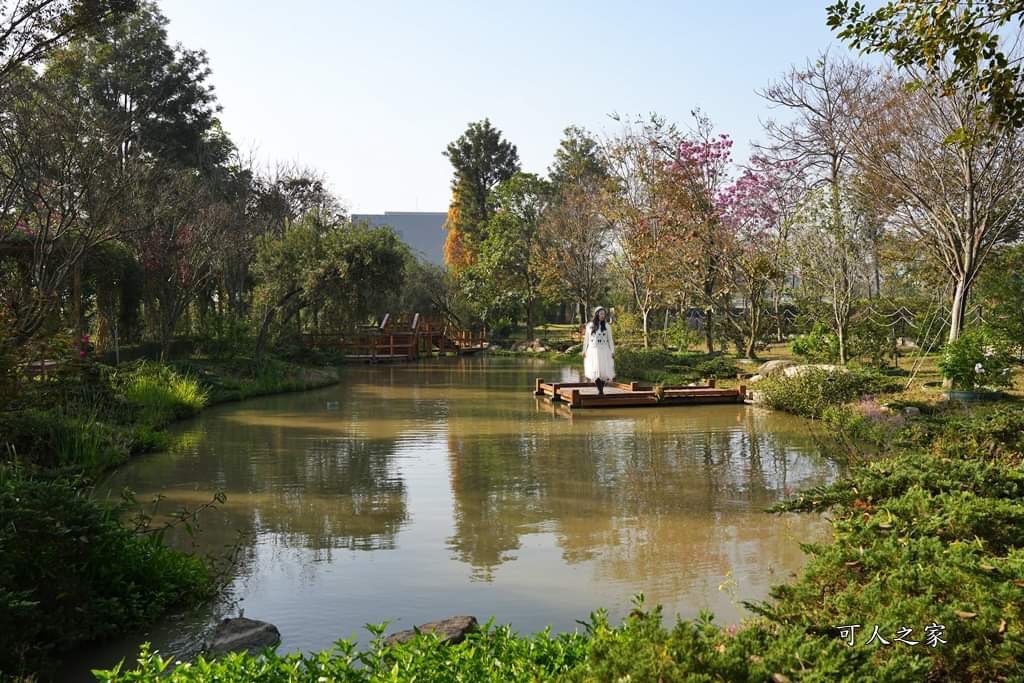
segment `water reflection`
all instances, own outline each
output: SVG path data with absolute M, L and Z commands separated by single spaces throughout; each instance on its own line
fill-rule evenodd
M 221 489 L 228 503 L 201 516 L 201 532 L 194 540 L 179 532 L 172 541 L 215 553 L 242 534 L 244 546 L 231 594 L 248 616 L 274 621 L 283 633 L 282 650 L 323 648 L 368 624 L 393 619 L 395 629 L 454 613 L 475 613 L 529 632 L 550 625 L 569 631 L 596 606 L 608 607 L 614 619 L 628 612 L 630 596 L 641 591 L 683 617 L 711 607 L 727 622 L 743 616 L 737 599 L 758 600 L 804 562 L 796 542 L 823 537 L 827 527 L 815 517 L 767 515 L 762 510 L 792 490 L 824 483 L 837 475 L 835 465 L 819 457 L 805 421 L 740 405 L 579 411 L 569 416 L 534 399 L 529 391 L 536 376 L 573 380 L 577 371 L 532 361 L 475 358 L 408 365 L 351 368 L 339 387 L 215 408 L 177 430 L 178 444 L 168 452 L 139 458 L 113 475 L 103 489 L 114 495 L 125 485 L 144 497 L 161 494 L 164 508 L 200 505 Z M 182 634 L 202 629 L 227 609 L 221 604 L 183 625 L 172 622 L 84 655 L 79 666 L 109 666 L 148 638 L 167 653 L 183 652 Z

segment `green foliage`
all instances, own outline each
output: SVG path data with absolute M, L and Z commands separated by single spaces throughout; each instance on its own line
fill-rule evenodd
M 892 329 L 881 319 L 873 315 L 869 315 L 857 321 L 851 325 L 850 332 L 851 357 L 864 359 L 868 364 L 878 368 L 887 366 L 893 350 L 894 341 L 892 337 Z
M 113 374 L 113 383 L 129 404 L 137 409 L 139 420 L 146 425 L 162 427 L 178 419 L 196 414 L 205 406 L 208 400 L 207 392 L 194 377 L 177 373 L 169 365 L 144 361 L 117 371 Z
M 994 118 L 1015 128 L 1024 124 L 1024 103 L 1020 96 L 1021 66 L 1014 57 L 1012 47 L 1003 43 L 1013 24 L 1019 24 L 1024 11 L 1024 4 L 1019 0 L 933 3 L 890 0 L 872 11 L 867 10 L 864 3 L 836 0 L 828 9 L 828 25 L 855 49 L 889 55 L 897 66 L 923 68 L 932 76 L 941 77 L 945 93 L 963 90 L 977 94 L 986 101 Z
M 871 661 L 881 671 L 917 671 L 933 680 L 984 681 L 1020 677 L 1024 658 L 1024 634 L 1020 629 L 1024 607 L 1024 585 L 1018 580 L 1024 570 L 1024 502 L 1024 474 L 1022 470 L 1024 414 L 1014 406 L 989 411 L 932 420 L 931 428 L 920 432 L 911 450 L 854 466 L 848 477 L 828 487 L 803 493 L 777 509 L 781 510 L 831 510 L 836 541 L 829 545 L 807 547 L 813 558 L 798 583 L 773 589 L 774 604 L 760 610 L 779 624 L 803 626 L 810 630 L 836 623 L 880 624 L 889 633 L 899 626 L 918 627 L 934 622 L 946 625 L 947 643 L 936 648 L 891 647 L 866 650 L 859 640 L 858 649 L 872 653 Z M 873 680 L 890 680 L 879 672 Z
M 798 336 L 792 343 L 792 350 L 795 355 L 810 362 L 835 362 L 839 356 L 839 346 L 838 337 L 825 325 L 819 322 L 815 324 L 811 331 L 806 334 Z
M 861 371 L 828 370 L 823 368 L 810 367 L 791 377 L 783 376 L 768 378 L 757 384 L 757 392 L 769 407 L 808 417 L 820 418 L 827 408 L 844 404 L 866 395 L 874 395 L 897 390 L 898 386 L 893 379 L 876 373 Z
M 552 636 L 547 630 L 527 637 L 517 636 L 509 627 L 486 624 L 457 645 L 447 646 L 435 634 L 422 634 L 406 643 L 391 647 L 384 646 L 382 626 L 367 626 L 375 636 L 372 646 L 360 652 L 352 640 L 338 640 L 333 650 L 307 655 L 298 654 L 280 655 L 268 650 L 261 658 L 245 654 L 231 654 L 215 660 L 202 657 L 169 670 L 172 662 L 143 647 L 135 671 L 126 670 L 121 666 L 95 674 L 110 683 L 134 681 L 162 681 L 181 683 L 217 680 L 226 682 L 259 680 L 268 683 L 404 681 L 471 682 L 485 683 L 491 681 L 528 682 L 553 680 L 574 667 L 586 655 L 587 639 L 575 634 Z
M 254 344 L 254 339 L 250 323 L 245 317 L 228 312 L 222 315 L 212 315 L 203 324 L 203 334 L 197 341 L 197 351 L 211 358 L 221 360 L 242 356 L 251 355 Z
M 448 227 L 466 236 L 473 253 L 483 226 L 493 214 L 494 208 L 491 192 L 498 184 L 510 178 L 521 169 L 516 146 L 503 139 L 502 133 L 491 125 L 489 119 L 471 123 L 460 137 L 448 145 L 444 153 L 453 166 L 452 189 L 458 201 L 458 224 Z
M 698 331 L 689 326 L 684 316 L 678 316 L 672 322 L 665 331 L 664 338 L 668 344 L 680 352 L 685 352 L 702 341 L 702 337 Z
M 993 331 L 1004 336 L 1017 348 L 1020 355 L 1024 358 L 1024 308 L 1021 304 L 1024 299 L 1024 244 L 1017 244 L 1003 249 L 992 254 L 975 287 L 974 296 L 983 308 L 985 321 Z
M 31 478 L 11 467 L 0 465 L 0 671 L 11 674 L 45 671 L 62 649 L 86 641 L 110 636 L 151 619 L 176 606 L 186 605 L 209 596 L 212 587 L 207 567 L 199 559 L 166 548 L 158 534 L 138 535 L 118 522 L 119 510 L 100 506 L 77 484 L 69 480 Z
M 1000 335 L 986 328 L 976 328 L 965 332 L 955 341 L 946 344 L 938 364 L 944 377 L 952 380 L 954 386 L 961 389 L 970 390 L 986 387 L 1003 387 L 1012 385 L 1012 362 L 1006 340 Z

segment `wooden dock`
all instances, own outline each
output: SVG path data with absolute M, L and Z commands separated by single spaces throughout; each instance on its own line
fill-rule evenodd
M 605 386 L 603 395 L 599 394 L 593 382 L 555 383 L 545 382 L 543 378 L 536 378 L 534 396 L 546 397 L 555 402 L 561 402 L 572 408 L 630 407 L 705 404 L 742 403 L 746 397 L 746 387 L 742 385 L 734 389 L 717 388 L 713 379 L 706 386 L 674 386 L 653 387 L 634 382 L 628 383 L 608 382 Z

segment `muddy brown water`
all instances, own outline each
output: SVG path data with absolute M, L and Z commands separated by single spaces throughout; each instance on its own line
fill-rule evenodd
M 456 614 L 474 614 L 530 633 L 551 624 L 556 631 L 574 630 L 596 607 L 605 607 L 615 621 L 630 611 L 632 595 L 644 592 L 648 605 L 663 604 L 667 616 L 695 617 L 703 608 L 713 611 L 719 624 L 735 623 L 747 615 L 739 601 L 765 599 L 770 586 L 788 580 L 806 562 L 798 543 L 828 538 L 827 523 L 818 516 L 766 514 L 763 509 L 794 491 L 832 481 L 841 467 L 820 453 L 828 447 L 809 421 L 747 405 L 601 409 L 569 413 L 531 395 L 534 377 L 571 382 L 579 370 L 530 360 L 480 357 L 346 369 L 341 385 L 306 393 L 283 395 L 213 408 L 173 429 L 176 444 L 168 451 L 137 458 L 107 478 L 99 495 L 113 495 L 127 486 L 143 501 L 162 496 L 156 515 L 208 502 L 218 490 L 227 493 L 226 503 L 202 514 L 194 536 L 177 530 L 168 537 L 176 546 L 219 556 L 238 543 L 238 558 L 225 599 L 117 640 L 84 648 L 69 659 L 61 678 L 90 681 L 89 669 L 111 666 L 148 640 L 164 654 L 189 657 L 219 617 L 239 614 L 276 623 L 283 636 L 279 651 L 328 649 L 339 637 L 369 640 L 364 624 L 391 621 L 390 631 Z

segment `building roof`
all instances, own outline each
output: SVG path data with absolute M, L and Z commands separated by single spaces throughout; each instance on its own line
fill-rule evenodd
M 417 255 L 432 263 L 443 265 L 443 247 L 446 236 L 444 224 L 448 215 L 444 212 L 423 212 L 385 211 L 385 214 L 352 214 L 352 222 L 364 222 L 373 226 L 390 226 Z

